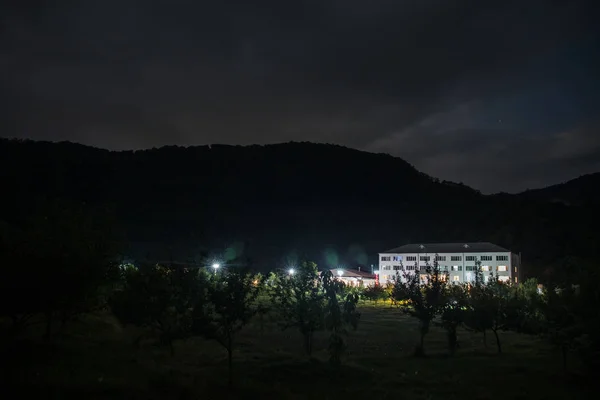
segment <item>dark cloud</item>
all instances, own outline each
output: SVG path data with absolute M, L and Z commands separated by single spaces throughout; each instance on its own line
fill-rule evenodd
M 301 140 L 336 143 L 399 155 L 432 175 L 464 182 L 486 191 L 515 190 L 552 183 L 598 169 L 595 157 L 599 100 L 597 33 L 593 1 L 514 0 L 426 0 L 232 1 L 210 2 L 142 0 L 106 0 L 102 2 L 48 1 L 17 2 L 1 6 L 0 73 L 2 120 L 8 122 L 5 136 L 74 141 L 115 149 L 152 147 L 165 144 L 242 143 L 265 143 Z

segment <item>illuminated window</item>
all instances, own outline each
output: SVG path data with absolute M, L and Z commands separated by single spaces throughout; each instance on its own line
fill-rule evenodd
M 487 265 L 483 265 L 485 266 L 481 266 L 481 270 L 487 272 L 491 271 L 490 270 L 490 267 Z
M 498 279 L 500 282 L 507 282 L 509 281 L 509 277 L 507 276 L 499 276 Z
M 474 280 L 474 276 L 473 273 L 467 272 L 465 278 L 467 282 L 470 282 Z
M 498 272 L 506 272 L 507 270 L 507 266 L 501 265 L 502 266 L 498 266 L 497 269 Z
M 393 256 L 392 259 L 392 261 L 402 261 L 402 256 Z
M 514 279 L 516 284 L 517 282 L 518 284 L 518 279 L 516 276 Z
M 514 267 L 514 271 L 517 272 L 517 267 Z
M 462 266 L 454 265 L 456 266 L 452 266 L 451 269 L 453 271 L 462 271 Z
M 481 261 L 492 261 L 492 256 L 481 256 Z
M 454 275 L 456 276 L 453 276 L 453 281 L 457 282 L 460 281 L 460 277 L 458 275 Z

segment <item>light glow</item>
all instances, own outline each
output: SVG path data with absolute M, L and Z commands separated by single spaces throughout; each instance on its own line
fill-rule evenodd
M 220 264 L 218 263 L 213 263 L 212 266 L 212 268 L 216 270 L 220 268 Z
M 294 268 L 290 268 L 288 271 L 289 276 L 290 275 L 294 275 L 295 274 L 295 270 Z
M 337 272 L 338 276 L 342 276 L 344 272 L 343 271 L 342 269 L 338 269 Z

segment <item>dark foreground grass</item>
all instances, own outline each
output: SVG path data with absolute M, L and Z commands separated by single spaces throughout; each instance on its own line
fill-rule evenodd
M 358 330 L 349 334 L 347 354 L 342 367 L 335 369 L 327 363 L 327 335 L 318 335 L 314 357 L 310 360 L 302 354 L 302 341 L 295 331 L 279 331 L 274 321 L 261 323 L 257 320 L 240 334 L 234 358 L 235 385 L 228 389 L 226 352 L 215 343 L 196 339 L 176 343 L 174 356 L 166 349 L 145 341 L 137 350 L 131 343 L 138 332 L 120 327 L 110 316 L 90 316 L 71 326 L 68 331 L 47 342 L 37 339 L 23 340 L 3 352 L 2 362 L 5 398 L 76 399 L 332 399 L 343 398 L 392 399 L 592 399 L 594 385 L 577 372 L 577 365 L 574 357 L 570 372 L 563 372 L 560 355 L 538 338 L 506 332 L 502 334 L 504 354 L 498 355 L 492 337 L 488 337 L 488 349 L 483 345 L 482 336 L 462 331 L 460 335 L 460 348 L 454 357 L 447 357 L 444 332 L 434 327 L 426 340 L 427 358 L 416 358 L 412 355 L 417 336 L 416 322 L 403 315 L 397 309 L 382 306 L 361 308 L 362 318 Z

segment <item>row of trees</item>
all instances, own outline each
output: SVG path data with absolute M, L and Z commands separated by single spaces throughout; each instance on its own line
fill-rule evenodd
M 349 328 L 356 328 L 360 315 L 356 309 L 358 296 L 345 290 L 343 283 L 335 279 L 330 272 L 319 273 L 314 263 L 303 263 L 294 275 L 273 273 L 268 278 L 240 269 L 229 269 L 215 274 L 201 269 L 167 265 L 123 265 L 118 262 L 119 248 L 106 211 L 92 210 L 84 204 L 52 202 L 36 212 L 17 229 L 9 229 L 9 225 L 0 225 L 0 246 L 3 277 L 0 281 L 0 326 L 7 328 L 1 331 L 11 339 L 19 339 L 34 324 L 43 324 L 44 337 L 49 339 L 58 325 L 61 329 L 79 315 L 108 308 L 122 323 L 144 327 L 145 334 L 136 338 L 137 345 L 146 335 L 153 335 L 173 352 L 173 341 L 198 336 L 217 341 L 226 349 L 231 368 L 236 335 L 254 316 L 272 312 L 282 329 L 297 329 L 302 335 L 307 356 L 312 354 L 314 332 L 327 331 L 330 336 L 330 360 L 336 364 L 340 363 L 345 346 L 343 337 Z M 10 346 L 11 340 L 2 342 Z
M 91 210 L 87 205 L 55 201 L 46 203 L 44 207 L 32 212 L 30 217 L 16 228 L 7 224 L 0 231 L 0 251 L 2 267 L 2 278 L 0 282 L 0 318 L 10 322 L 7 334 L 16 337 L 32 324 L 45 324 L 45 336 L 49 337 L 56 325 L 63 327 L 79 314 L 102 307 L 112 290 L 112 286 L 119 276 L 117 257 L 119 250 L 117 236 L 112 229 L 110 213 L 102 209 Z
M 208 272 L 204 269 L 192 269 L 170 266 L 153 265 L 129 266 L 123 269 L 122 279 L 109 302 L 112 312 L 122 323 L 147 328 L 149 333 L 157 334 L 159 341 L 173 351 L 173 341 L 197 336 L 216 341 L 228 352 L 229 381 L 232 381 L 233 354 L 237 333 L 256 315 L 269 311 L 275 314 L 282 329 L 296 328 L 303 336 L 306 353 L 311 356 L 314 332 L 321 330 L 330 331 L 330 362 L 339 365 L 345 347 L 343 337 L 349 326 L 356 328 L 360 316 L 356 309 L 359 296 L 347 292 L 343 283 L 335 279 L 329 271 L 319 274 L 315 263 L 304 263 L 295 275 L 273 274 L 267 279 L 260 275 L 244 270 L 231 269 L 217 272 Z M 271 300 L 267 310 L 264 303 L 265 298 Z
M 356 307 L 360 293 L 347 288 L 327 271 L 319 274 L 314 263 L 305 263 L 298 267 L 295 274 L 273 273 L 268 278 L 242 270 L 231 270 L 213 274 L 200 269 L 155 265 L 121 267 L 115 262 L 118 248 L 105 213 L 89 213 L 83 205 L 66 207 L 57 203 L 50 206 L 46 212 L 36 214 L 22 230 L 12 230 L 0 225 L 0 249 L 2 253 L 3 277 L 0 281 L 0 318 L 10 321 L 9 335 L 15 337 L 33 323 L 45 323 L 45 336 L 49 337 L 58 321 L 61 327 L 80 314 L 107 307 L 124 323 L 140 326 L 157 335 L 161 343 L 173 349 L 173 341 L 194 336 L 201 336 L 218 342 L 226 349 L 231 367 L 237 333 L 257 314 L 273 313 L 282 329 L 296 329 L 301 334 L 306 354 L 312 355 L 315 332 L 326 331 L 330 337 L 329 349 L 331 362 L 340 363 L 345 346 L 344 337 L 349 329 L 356 329 L 360 316 Z M 600 351 L 600 295 L 597 289 L 598 275 L 596 270 L 574 269 L 558 283 L 549 284 L 540 295 L 535 280 L 512 286 L 492 277 L 484 284 L 479 268 L 472 285 L 449 284 L 447 275 L 435 264 L 426 268 L 426 281 L 420 282 L 417 274 L 398 276 L 390 287 L 372 286 L 361 291 L 363 298 L 374 300 L 390 298 L 406 313 L 419 321 L 420 340 L 415 353 L 425 355 L 425 338 L 432 325 L 439 325 L 447 332 L 449 352 L 453 354 L 458 346 L 459 327 L 482 333 L 484 337 L 491 331 L 494 335 L 498 352 L 502 351 L 500 331 L 507 330 L 545 336 L 562 349 L 565 362 L 568 351 L 577 351 L 588 366 L 596 365 Z
M 449 353 L 454 354 L 458 346 L 458 328 L 462 327 L 468 330 L 481 333 L 486 344 L 486 333 L 491 331 L 494 335 L 498 353 L 502 353 L 501 331 L 513 331 L 526 334 L 541 335 L 562 349 L 564 367 L 566 368 L 567 352 L 574 351 L 580 355 L 585 364 L 596 368 L 600 353 L 600 293 L 597 289 L 597 271 L 583 270 L 571 277 L 571 281 L 548 285 L 541 289 L 534 278 L 519 285 L 502 282 L 491 273 L 485 283 L 479 265 L 476 269 L 474 282 L 467 284 L 449 283 L 448 275 L 435 263 L 427 266 L 423 278 L 416 274 L 397 275 L 390 287 L 390 296 L 404 312 L 418 320 L 420 337 L 414 353 L 421 356 L 425 354 L 425 338 L 433 324 L 446 330 Z

